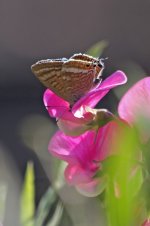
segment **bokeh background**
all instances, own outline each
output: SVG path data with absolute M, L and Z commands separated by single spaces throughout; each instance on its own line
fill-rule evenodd
M 108 44 L 102 56 L 110 58 L 105 63 L 106 67 L 104 73 L 104 77 L 106 77 L 115 70 L 120 69 L 126 72 L 129 80 L 128 84 L 122 89 L 119 88 L 109 94 L 103 101 L 100 106 L 104 106 L 115 112 L 117 111 L 117 104 L 119 99 L 128 88 L 140 78 L 150 74 L 149 60 L 150 58 L 150 31 L 149 27 L 150 17 L 150 0 L 128 0 L 124 1 L 116 0 L 78 0 L 74 1 L 70 0 L 32 0 L 28 1 L 18 0 L 1 0 L 0 3 L 0 129 L 0 178 L 1 220 L 7 226 L 16 226 L 20 225 L 19 219 L 20 217 L 20 195 L 28 161 L 32 161 L 34 165 L 35 177 L 35 206 L 37 207 L 42 196 L 53 181 L 53 171 L 52 162 L 54 161 L 48 153 L 47 149 L 48 143 L 50 138 L 57 128 L 54 120 L 50 119 L 43 105 L 42 97 L 45 89 L 31 72 L 30 66 L 38 60 L 50 58 L 69 57 L 75 53 L 82 52 L 86 52 L 91 46 L 99 41 L 104 40 Z M 97 206 L 97 202 L 81 198 L 81 197 L 69 188 L 65 187 L 66 194 L 63 189 L 63 195 L 59 195 L 69 207 L 75 208 L 74 200 L 81 200 L 75 204 L 86 207 L 86 214 L 91 210 L 86 203 L 93 202 L 93 205 Z M 71 213 L 69 213 L 69 218 L 73 219 L 75 225 L 84 225 L 81 219 L 76 222 Z M 96 226 L 96 221 L 86 222 L 86 226 L 92 224 Z M 78 198 L 72 199 L 73 195 Z

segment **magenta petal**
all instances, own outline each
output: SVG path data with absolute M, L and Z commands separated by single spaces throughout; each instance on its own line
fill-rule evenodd
M 95 159 L 97 161 L 102 161 L 107 158 L 107 157 L 112 155 L 116 153 L 114 153 L 114 148 L 117 140 L 118 138 L 118 134 L 121 134 L 121 129 L 118 123 L 114 121 L 111 121 L 106 125 L 98 130 L 97 138 L 95 144 L 96 149 L 95 152 L 96 153 L 95 156 L 96 156 Z
M 70 137 L 64 134 L 63 132 L 59 131 L 54 134 L 54 135 L 51 139 L 49 143 L 48 149 L 51 154 L 60 159 L 74 164 L 77 163 L 76 158 L 73 158 L 74 153 L 73 151 L 75 147 L 78 142 L 78 139 L 75 138 L 73 139 Z
M 128 92 L 124 95 L 119 104 L 118 110 L 120 117 L 126 120 L 131 123 L 132 123 L 141 115 L 145 115 L 145 116 L 150 118 L 150 77 L 146 77 L 138 82 L 132 87 L 128 90 Z
M 123 72 L 119 70 L 117 71 L 110 76 L 106 79 L 104 80 L 100 86 L 101 89 L 111 89 L 117 86 L 125 84 L 127 82 L 127 78 L 124 72 Z
M 126 83 L 127 82 L 127 78 L 125 74 L 121 71 L 117 71 L 114 73 L 105 80 L 99 85 L 97 87 L 90 91 L 83 97 L 78 101 L 75 104 L 72 109 L 73 112 L 75 112 L 83 105 L 89 106 L 91 107 L 95 107 L 95 106 L 109 91 L 111 89 L 115 87 Z
M 69 110 L 69 103 L 61 98 L 51 91 L 52 90 L 47 89 L 44 93 L 43 99 L 45 107 L 46 107 L 51 117 L 55 117 L 57 118 L 61 117 L 64 113 L 65 112 Z
M 95 153 L 93 150 L 93 146 L 95 138 L 95 131 L 89 131 L 79 136 L 75 137 L 68 136 L 63 133 L 64 132 L 58 131 L 52 138 L 50 141 L 48 149 L 53 155 L 72 164 L 73 163 L 79 163 L 84 167 L 95 167 L 92 165 L 96 165 L 92 162 L 93 163 L 88 166 L 87 165 L 94 159 Z
M 57 124 L 60 129 L 67 135 L 72 136 L 78 136 L 82 134 L 86 131 L 90 129 L 89 128 L 87 125 L 87 123 L 91 121 L 93 119 L 94 115 L 90 112 L 84 112 L 82 111 L 83 114 L 82 117 L 79 118 L 74 116 L 75 115 L 71 114 L 73 113 L 68 111 L 63 114 L 61 118 L 58 119 Z
M 141 140 L 141 141 L 146 142 L 150 137 L 150 89 L 150 77 L 146 77 L 138 82 L 132 87 L 130 88 L 128 92 L 124 95 L 119 104 L 118 110 L 120 117 L 136 127 L 139 132 Z

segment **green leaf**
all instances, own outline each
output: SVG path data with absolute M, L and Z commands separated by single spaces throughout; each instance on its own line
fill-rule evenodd
M 35 225 L 38 226 L 43 226 L 43 224 L 46 218 L 47 218 L 50 212 L 50 215 L 53 215 L 53 208 L 57 208 L 56 209 L 58 208 L 54 206 L 56 205 L 58 201 L 57 199 L 57 195 L 53 189 L 53 188 L 50 187 L 48 190 L 43 196 L 39 204 L 36 217 L 35 220 Z
M 89 55 L 90 55 L 97 58 L 101 56 L 103 53 L 105 49 L 108 45 L 108 42 L 104 40 L 100 41 L 95 44 L 88 49 L 86 53 Z
M 21 221 L 24 226 L 33 226 L 34 224 L 33 219 L 35 211 L 35 207 L 34 203 L 35 195 L 34 176 L 33 162 L 29 162 L 27 165 L 27 167 L 25 175 L 24 183 L 22 191 L 21 200 Z
M 57 206 L 56 207 L 55 211 L 51 219 L 48 223 L 47 226 L 58 226 L 62 218 L 63 210 L 63 206 L 61 202 L 58 202 Z
M 140 189 L 143 182 L 142 170 L 140 166 L 138 160 L 139 152 L 139 143 L 136 134 L 132 128 L 123 127 L 118 135 L 118 139 L 114 143 L 113 148 L 111 145 L 112 151 L 118 150 L 118 154 L 116 157 L 110 158 L 105 165 L 105 171 L 108 176 L 108 181 L 106 193 L 106 198 L 108 217 L 110 226 L 130 226 L 128 225 L 136 226 L 138 221 L 140 222 L 141 214 L 136 215 L 136 209 L 139 205 L 140 201 L 138 193 Z

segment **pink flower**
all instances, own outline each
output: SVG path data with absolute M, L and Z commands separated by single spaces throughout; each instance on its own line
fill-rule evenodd
M 137 130 L 142 141 L 146 142 L 150 137 L 150 77 L 147 77 L 137 82 L 134 86 L 129 89 L 125 95 L 124 95 L 119 104 L 118 110 L 120 118 L 125 120 L 132 126 L 136 127 Z
M 44 103 L 51 117 L 55 117 L 59 119 L 58 121 L 58 125 L 62 131 L 63 130 L 66 134 L 74 135 L 78 135 L 90 129 L 89 124 L 90 123 L 91 124 L 93 120 L 97 117 L 97 113 L 99 116 L 100 114 L 96 112 L 92 112 L 91 108 L 95 107 L 98 102 L 113 88 L 119 85 L 126 83 L 127 79 L 125 75 L 122 71 L 117 71 L 93 89 L 89 91 L 86 95 L 79 99 L 74 105 L 70 112 L 70 106 L 68 102 L 59 97 L 54 93 L 51 90 L 47 89 L 44 94 Z M 101 111 L 101 116 L 104 118 L 108 116 L 109 112 L 103 113 L 107 110 L 102 111 L 104 112 Z M 110 117 L 112 116 L 111 114 Z
M 146 219 L 142 225 L 143 226 L 150 226 L 150 219 L 147 219 L 147 221 Z
M 112 121 L 98 130 L 97 132 L 94 130 L 85 132 L 85 133 L 77 137 L 66 136 L 63 132 L 59 131 L 54 135 L 49 144 L 49 150 L 51 154 L 58 158 L 67 162 L 68 164 L 65 170 L 65 178 L 68 183 L 75 186 L 79 191 L 85 195 L 92 196 L 96 196 L 104 189 L 106 180 L 105 176 L 99 178 L 95 177 L 96 173 L 101 169 L 101 163 L 104 159 L 113 154 L 109 146 L 114 146 L 118 136 L 118 132 L 120 135 L 120 125 L 114 121 Z
M 75 186 L 79 191 L 88 195 L 94 196 L 101 192 L 104 187 L 105 181 L 105 177 L 99 178 L 95 177 L 96 173 L 100 170 L 102 170 L 101 166 L 101 162 L 105 160 L 109 156 L 116 153 L 114 152 L 116 143 L 118 142 L 119 137 L 125 137 L 120 134 L 125 132 L 122 126 L 129 124 L 132 127 L 137 127 L 139 132 L 140 136 L 145 138 L 146 133 L 145 127 L 143 128 L 138 119 L 142 117 L 144 120 L 149 119 L 150 115 L 150 78 L 148 77 L 141 80 L 132 87 L 124 96 L 121 100 L 118 108 L 120 119 L 115 120 L 108 123 L 107 125 L 103 126 L 97 130 L 88 131 L 77 137 L 73 137 L 65 135 L 64 133 L 60 131 L 56 133 L 50 142 L 49 147 L 49 151 L 55 156 L 67 162 L 68 165 L 65 171 L 65 177 L 68 183 Z M 149 137 L 149 132 L 146 137 L 150 138 Z

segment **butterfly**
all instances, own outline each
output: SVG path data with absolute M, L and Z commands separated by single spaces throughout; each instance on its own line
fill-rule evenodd
M 69 102 L 71 106 L 78 100 L 99 83 L 101 82 L 101 77 L 104 66 L 102 59 L 97 58 L 84 54 L 78 53 L 80 54 L 75 54 L 71 57 L 69 59 L 65 58 L 55 59 L 51 59 L 41 60 L 31 66 L 31 69 L 34 74 L 40 81 L 44 85 L 60 97 Z

